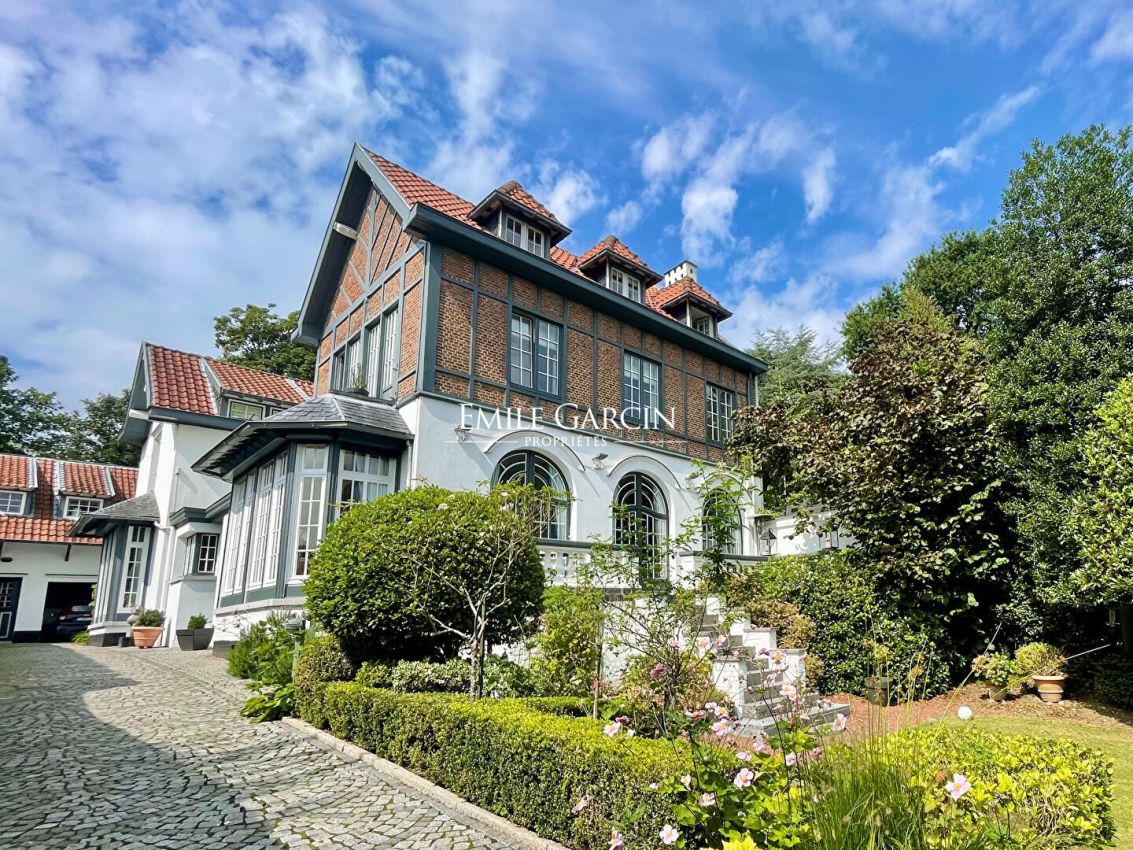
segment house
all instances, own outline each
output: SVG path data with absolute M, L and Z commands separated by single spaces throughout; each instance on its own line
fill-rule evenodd
M 138 608 L 156 608 L 165 612 L 167 628 L 161 642 L 168 645 L 175 628 L 183 628 L 192 614 L 213 614 L 221 521 L 228 508 L 229 484 L 194 470 L 192 464 L 231 431 L 246 422 L 268 418 L 312 397 L 313 385 L 146 342 L 142 344 L 136 366 L 122 440 L 142 446 L 139 467 L 125 498 L 83 513 L 69 533 L 82 542 L 105 540 L 101 564 L 96 566 L 98 588 L 90 634 L 91 645 L 116 645 L 128 632 L 127 618 Z
M 455 489 L 493 481 L 520 481 L 568 492 L 537 530 L 544 561 L 556 580 L 567 581 L 595 535 L 618 537 L 610 506 L 615 503 L 634 514 L 651 534 L 668 535 L 699 514 L 698 464 L 721 461 L 736 407 L 754 402 L 764 363 L 725 341 L 719 329 L 732 314 L 697 280 L 697 267 L 688 260 L 661 274 L 622 240 L 612 235 L 576 254 L 561 246 L 571 230 L 517 182 L 507 182 L 474 204 L 359 146 L 354 147 L 301 310 L 298 338 L 319 351 L 313 397 L 272 415 L 239 424 L 197 459 L 192 468 L 233 488 L 223 521 L 215 618 L 218 641 L 232 640 L 240 624 L 271 611 L 302 608 L 304 576 L 327 525 L 351 504 L 424 481 Z M 755 518 L 738 515 L 732 548 L 737 558 L 758 558 Z M 665 568 L 685 570 L 688 558 Z
M 114 507 L 134 495 L 136 470 L 125 467 L 5 454 L 0 454 L 0 641 L 34 641 L 67 638 L 87 627 L 95 583 L 98 579 L 103 541 L 96 536 L 77 537 L 69 531 L 79 516 Z

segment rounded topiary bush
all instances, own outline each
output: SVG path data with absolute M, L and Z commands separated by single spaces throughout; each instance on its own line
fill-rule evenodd
M 1116 656 L 1110 656 L 1099 661 L 1095 668 L 1093 683 L 1095 694 L 1110 704 L 1133 712 L 1133 659 Z
M 329 528 L 320 546 L 305 586 L 307 612 L 315 623 L 338 638 L 347 654 L 357 661 L 452 657 L 466 638 L 442 628 L 441 623 L 467 635 L 474 622 L 467 597 L 477 598 L 489 588 L 487 609 L 492 612 L 485 638 L 488 645 L 515 640 L 539 613 L 545 577 L 539 553 L 523 511 L 516 508 L 523 495 L 502 488 L 483 494 L 428 486 L 401 491 L 355 507 Z
M 294 664 L 293 681 L 296 705 L 301 719 L 320 727 L 325 726 L 326 721 L 323 705 L 326 683 L 352 680 L 356 674 L 356 668 L 342 649 L 335 637 L 331 635 L 321 635 L 308 639 L 302 646 Z

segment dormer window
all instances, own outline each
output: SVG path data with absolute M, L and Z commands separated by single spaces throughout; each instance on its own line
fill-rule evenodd
M 711 337 L 715 337 L 716 333 L 714 316 L 709 315 L 704 315 L 694 320 L 693 326 L 696 331 Z
M 506 241 L 520 248 L 538 256 L 545 257 L 545 237 L 542 231 L 520 220 L 509 215 L 504 215 L 504 231 L 503 236 Z
M 0 490 L 0 514 L 17 515 L 22 515 L 25 510 L 25 502 L 26 494 L 20 491 Z
M 265 408 L 261 405 L 232 400 L 228 404 L 228 417 L 235 419 L 239 419 L 249 421 L 255 421 L 263 419 L 265 415 Z
M 638 303 L 642 303 L 642 285 L 639 279 L 616 267 L 608 266 L 608 288 Z
M 91 514 L 96 512 L 102 508 L 103 504 L 103 500 L 99 498 L 92 498 L 73 496 L 67 496 L 64 504 L 63 513 L 63 517 L 71 519 L 76 519 L 85 514 Z

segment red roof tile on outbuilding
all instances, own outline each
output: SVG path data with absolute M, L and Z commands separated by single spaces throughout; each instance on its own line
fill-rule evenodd
M 0 456 L 0 488 L 26 491 L 32 489 L 35 483 L 34 462 L 31 458 L 19 455 L 11 455 L 5 454 Z
M 151 397 L 153 406 L 209 415 L 217 415 L 216 405 L 206 376 L 202 368 L 200 356 L 147 343 L 150 372 Z

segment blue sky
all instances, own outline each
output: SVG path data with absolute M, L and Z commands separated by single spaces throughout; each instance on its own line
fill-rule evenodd
M 580 251 L 614 231 L 661 272 L 687 257 L 700 264 L 700 280 L 737 313 L 722 332 L 744 345 L 762 328 L 806 324 L 834 340 L 844 311 L 899 274 L 909 259 L 950 230 L 979 227 L 994 215 L 1009 171 L 1034 137 L 1049 141 L 1097 121 L 1124 126 L 1133 112 L 1133 8 L 1118 3 L 853 0 L 713 4 L 645 3 L 395 2 L 163 4 L 0 0 L 0 352 L 12 358 L 25 383 L 59 391 L 66 403 L 128 384 L 140 339 L 198 351 L 212 351 L 212 317 L 237 304 L 275 302 L 288 311 L 300 304 L 352 143 L 357 140 L 475 201 L 509 177 L 519 179 L 575 230 L 565 247 Z

